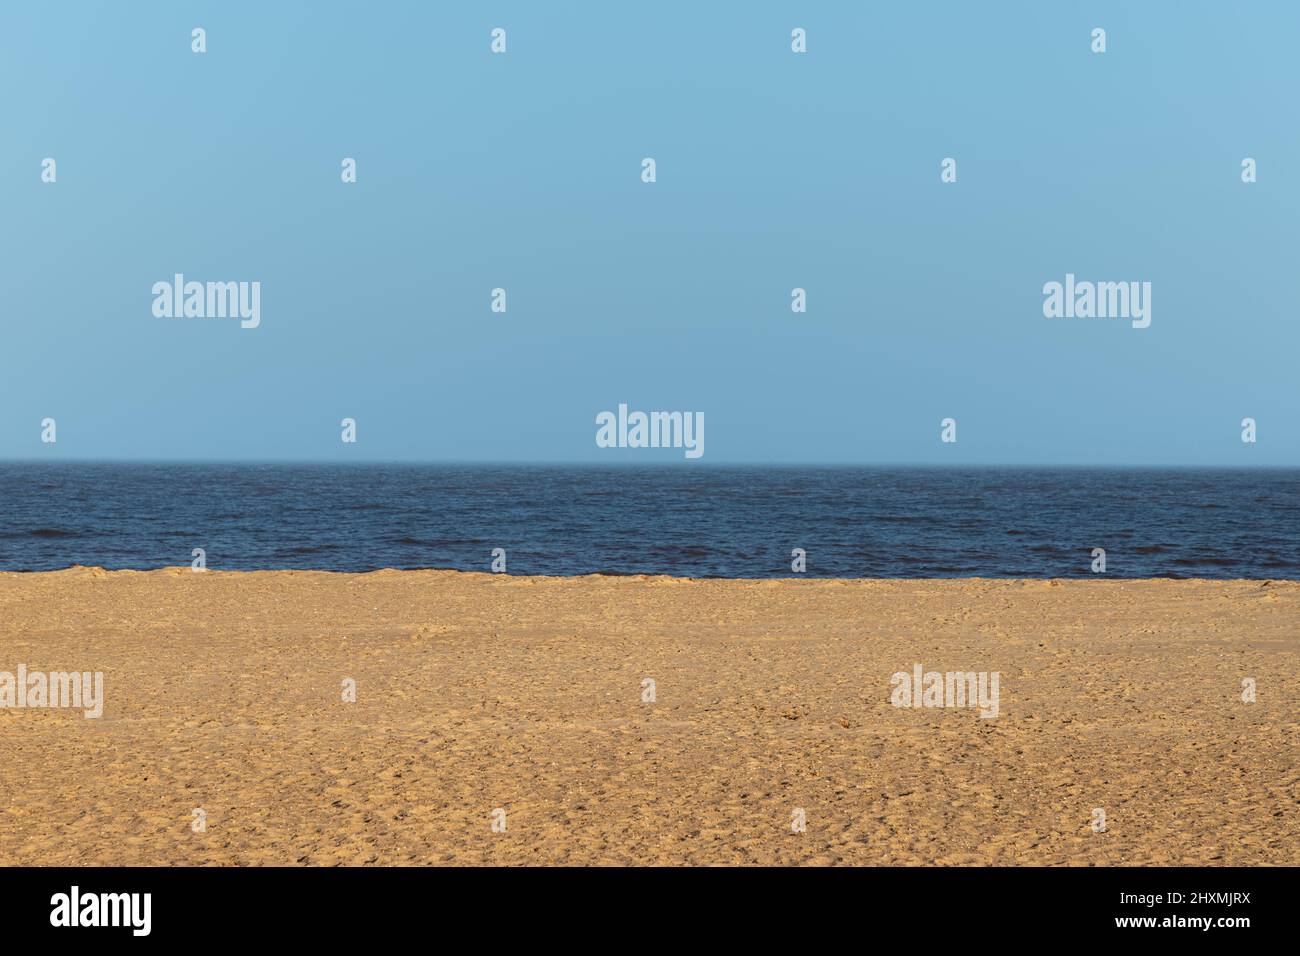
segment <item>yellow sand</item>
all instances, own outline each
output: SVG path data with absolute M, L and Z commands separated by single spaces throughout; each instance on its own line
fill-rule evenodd
M 696 581 L 654 577 L 531 578 L 449 572 L 111 572 L 80 568 L 48 574 L 0 574 L 0 670 L 102 670 L 107 704 L 98 721 L 64 710 L 0 709 L 0 864 L 932 864 L 1300 864 L 1296 710 L 1300 694 L 1300 583 L 1179 581 Z M 920 663 L 928 670 L 999 671 L 1000 716 L 984 720 L 972 709 L 902 709 L 890 705 L 891 675 Z M 1257 680 L 1258 702 L 1242 702 L 1242 678 Z M 356 680 L 356 703 L 341 700 L 344 678 Z M 193 809 L 206 810 L 206 833 L 191 829 Z M 493 809 L 505 810 L 506 832 L 492 832 Z M 654 679 L 655 703 L 643 703 L 643 679 Z M 1094 808 L 1105 810 L 1106 832 L 1093 832 Z M 805 811 L 806 833 L 792 830 L 796 808 Z

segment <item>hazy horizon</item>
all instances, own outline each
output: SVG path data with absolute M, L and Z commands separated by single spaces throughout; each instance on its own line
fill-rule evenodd
M 509 460 L 359 459 L 350 461 L 324 458 L 279 459 L 131 458 L 83 458 L 61 457 L 0 458 L 0 466 L 33 465 L 73 465 L 202 466 L 286 466 L 373 467 L 393 466 L 414 467 L 520 467 L 594 469 L 607 468 L 692 469 L 729 468 L 789 470 L 819 469 L 892 470 L 1014 470 L 1037 471 L 1065 470 L 1148 471 L 1173 470 L 1200 471 L 1300 471 L 1300 465 L 1272 464 L 1096 463 L 1048 463 L 986 462 L 964 463 L 922 462 L 822 462 L 696 461 L 685 463 L 669 460 L 640 460 L 629 456 L 607 461 Z

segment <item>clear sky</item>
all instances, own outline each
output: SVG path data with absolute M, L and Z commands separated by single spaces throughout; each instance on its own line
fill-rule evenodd
M 1300 122 L 1300 3 L 684 3 L 164 2 L 0 6 L 0 284 L 0 458 L 251 459 L 729 463 L 1300 464 Z M 596 414 L 618 407 L 704 412 L 707 454 L 596 448 Z M 179 272 L 194 280 L 261 282 L 261 324 L 154 317 L 152 285 Z M 1078 279 L 1152 282 L 1151 323 L 1043 317 L 1044 282 Z M 957 444 L 939 442 L 943 417 L 957 419 Z M 341 418 L 357 420 L 357 443 L 340 442 Z M 1257 419 L 1258 443 L 1241 442 L 1241 419 Z M 57 445 L 41 444 L 43 418 L 57 420 Z M 807 29 L 807 54 L 791 52 L 792 28 Z M 1242 158 L 1258 161 L 1258 183 L 1241 182 Z M 791 313 L 792 288 L 807 289 L 807 313 Z M 490 52 L 492 28 L 506 29 L 507 53 Z M 357 183 L 341 182 L 342 158 L 357 159 Z M 939 181 L 943 158 L 957 159 L 957 182 Z M 206 29 L 207 53 L 191 52 L 192 28 Z M 1106 53 L 1091 52 L 1092 28 L 1106 28 Z M 642 158 L 656 159 L 657 182 L 641 182 Z M 508 292 L 504 315 L 488 308 L 495 287 Z M 41 182 L 43 158 L 56 159 L 56 183 Z

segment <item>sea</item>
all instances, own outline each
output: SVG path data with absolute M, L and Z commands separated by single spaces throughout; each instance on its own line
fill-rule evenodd
M 435 465 L 57 463 L 0 463 L 0 571 L 41 571 L 79 565 L 132 570 L 191 564 L 200 548 L 210 569 L 317 569 L 337 571 L 429 568 L 488 571 L 502 548 L 506 573 L 523 575 L 658 574 L 688 577 L 947 578 L 951 577 L 1300 579 L 1300 470 L 815 467 Z

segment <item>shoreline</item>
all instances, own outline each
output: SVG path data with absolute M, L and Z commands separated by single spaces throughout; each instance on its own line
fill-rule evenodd
M 175 576 L 186 574 L 227 576 L 236 575 L 325 575 L 341 577 L 364 577 L 376 575 L 415 574 L 450 575 L 471 578 L 493 578 L 546 581 L 615 580 L 645 581 L 656 580 L 697 583 L 733 582 L 751 584 L 818 582 L 823 583 L 919 583 L 1040 584 L 1101 585 L 1143 583 L 1177 584 L 1188 583 L 1226 584 L 1300 585 L 1300 579 L 1284 578 L 1133 577 L 1093 574 L 1064 577 L 990 577 L 968 576 L 933 577 L 834 577 L 811 574 L 794 574 L 784 577 L 685 576 L 636 572 L 596 572 L 568 575 L 528 574 L 467 570 L 456 568 L 402 568 L 386 567 L 363 571 L 351 571 L 315 568 L 271 568 L 237 569 L 209 568 L 199 571 L 184 565 L 154 567 L 145 569 L 125 568 L 108 568 L 97 565 L 72 565 L 65 568 L 31 571 L 0 570 L 0 577 L 32 577 L 45 575 L 92 576 L 131 575 L 160 575 Z

